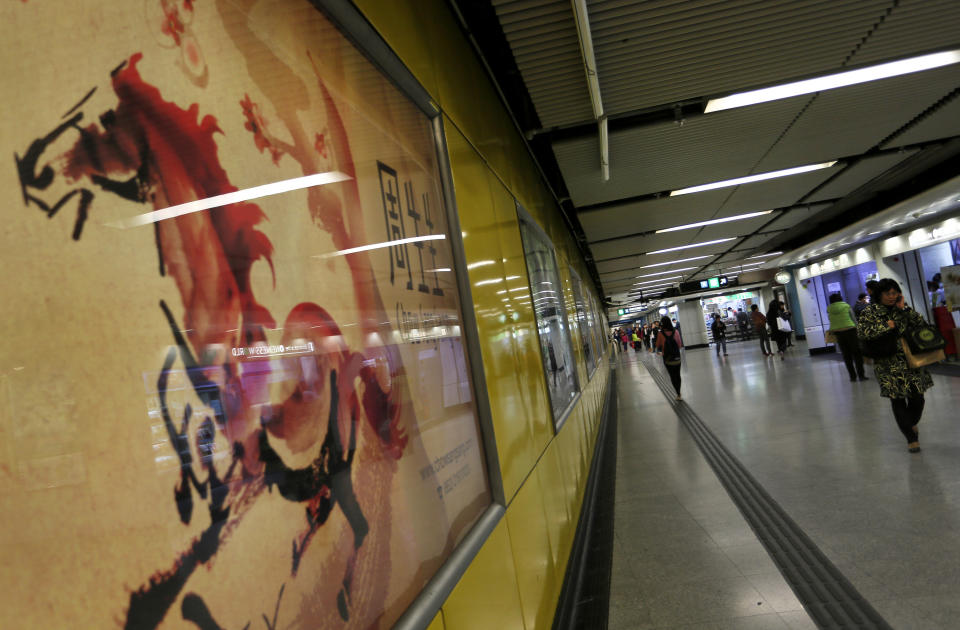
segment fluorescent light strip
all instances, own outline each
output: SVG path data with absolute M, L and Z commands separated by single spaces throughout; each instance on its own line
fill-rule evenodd
M 656 230 L 655 234 L 696 228 L 704 226 L 739 220 L 742 220 L 764 215 L 771 213 L 774 210 L 763 211 L 750 213 L 723 218 L 682 225 L 664 229 Z
M 696 260 L 713 257 L 713 255 L 705 255 L 701 256 L 698 256 L 676 260 L 673 261 L 641 266 L 640 268 L 646 268 L 657 267 L 681 263 Z
M 682 279 L 683 275 L 678 275 L 668 278 L 659 278 L 654 280 L 646 281 L 635 283 L 631 286 L 649 285 L 659 283 L 663 283 L 668 280 Z
M 435 240 L 443 240 L 447 236 L 440 234 L 429 235 L 399 239 L 391 241 L 376 243 L 337 251 L 332 253 L 316 256 L 316 258 L 327 258 L 345 255 L 400 245 L 417 242 Z M 502 278 L 496 281 L 501 282 Z
M 764 258 L 783 254 L 782 250 L 781 251 L 773 252 L 765 254 L 747 257 L 747 260 L 752 259 Z
M 726 238 L 720 239 L 697 243 L 649 252 L 645 255 L 652 255 L 692 248 L 727 242 L 741 237 L 730 237 Z
M 481 260 L 467 265 L 467 269 L 473 269 L 481 267 L 495 264 L 495 260 Z
M 669 282 L 667 283 L 656 284 L 651 286 L 631 288 L 627 293 L 635 293 L 652 289 L 673 286 L 677 283 L 673 282 Z
M 666 275 L 673 273 L 694 269 L 698 267 L 687 267 L 685 268 L 680 268 L 672 270 L 662 272 L 640 275 L 635 278 L 641 278 L 657 276 Z
M 107 224 L 113 227 L 117 227 L 125 229 L 137 227 L 180 216 L 187 214 L 292 191 L 307 188 L 350 180 L 350 176 L 338 171 L 330 171 L 266 184 L 233 192 L 188 202 L 142 214 Z
M 960 62 L 960 50 L 955 49 L 876 65 L 856 70 L 847 71 L 810 79 L 734 94 L 720 98 L 710 100 L 705 109 L 706 113 L 741 107 L 868 82 L 945 66 Z
M 838 162 L 834 161 L 796 167 L 775 171 L 715 182 L 677 190 L 670 192 L 670 196 L 676 196 L 727 187 L 793 175 L 831 167 Z

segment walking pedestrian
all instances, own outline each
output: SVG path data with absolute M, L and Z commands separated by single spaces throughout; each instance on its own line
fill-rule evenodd
M 683 346 L 679 331 L 675 330 L 669 317 L 663 316 L 660 322 L 660 330 L 656 340 L 656 350 L 663 360 L 665 368 L 669 375 L 673 386 L 676 392 L 676 400 L 681 400 L 681 377 L 680 373 L 682 360 L 680 350 Z
M 867 297 L 867 293 L 859 293 L 857 301 L 852 308 L 854 315 L 855 320 L 859 319 L 860 315 L 864 309 L 868 306 Z
M 744 312 L 742 308 L 738 308 L 736 315 L 736 319 L 742 340 L 749 339 L 751 335 L 750 332 L 750 317 Z
M 771 335 L 778 348 L 778 354 L 781 360 L 785 360 L 786 336 L 781 327 L 781 319 L 782 305 L 778 299 L 772 300 L 766 316 L 766 320 L 771 332 Z
M 851 382 L 858 380 L 868 380 L 865 375 L 863 358 L 857 338 L 856 321 L 854 313 L 849 304 L 843 301 L 840 293 L 835 293 L 829 296 L 829 305 L 827 310 L 829 321 L 829 330 L 834 336 L 841 351 Z
M 713 313 L 713 320 L 711 324 L 711 330 L 716 347 L 716 354 L 719 358 L 721 351 L 721 344 L 723 349 L 723 356 L 728 356 L 727 350 L 726 333 L 726 325 L 718 313 Z
M 900 286 L 894 279 L 885 278 L 880 280 L 871 296 L 871 304 L 863 310 L 857 325 L 857 336 L 866 344 L 880 345 L 886 335 L 894 338 L 891 346 L 896 349 L 887 356 L 874 358 L 875 375 L 879 383 L 881 396 L 889 398 L 898 428 L 907 440 L 909 453 L 920 452 L 918 425 L 925 405 L 924 392 L 933 386 L 932 378 L 926 368 L 909 368 L 900 338 L 909 328 L 926 324 L 922 316 L 916 311 L 905 304 Z
M 769 337 L 767 331 L 767 320 L 763 313 L 760 312 L 757 303 L 751 306 L 751 318 L 754 329 L 759 338 L 762 352 L 764 356 L 772 356 L 772 349 L 770 345 Z

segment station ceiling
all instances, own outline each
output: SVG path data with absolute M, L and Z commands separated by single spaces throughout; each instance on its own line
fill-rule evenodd
M 736 272 L 768 253 L 796 249 L 960 174 L 960 63 L 871 82 L 704 114 L 709 99 L 942 51 L 960 49 L 960 3 L 955 0 L 743 0 L 586 0 L 580 22 L 572 0 L 449 0 L 492 75 L 572 225 L 609 305 L 629 304 L 656 293 L 655 279 L 677 282 Z M 727 179 L 837 161 L 832 166 L 795 175 L 672 197 L 671 191 Z M 608 180 L 603 177 L 597 108 L 599 102 L 608 130 Z M 768 210 L 753 218 L 663 233 L 656 230 Z M 594 63 L 584 53 L 577 25 L 586 23 L 592 44 Z M 585 67 L 595 70 L 599 98 L 592 100 Z M 649 253 L 708 241 L 719 242 L 658 254 Z

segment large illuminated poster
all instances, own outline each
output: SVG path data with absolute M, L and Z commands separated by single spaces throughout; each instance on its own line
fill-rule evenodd
M 529 279 L 543 362 L 555 423 L 558 427 L 565 418 L 566 411 L 570 408 L 580 391 L 570 332 L 564 308 L 563 288 L 560 282 L 553 245 L 542 230 L 520 209 L 520 225 L 525 258 Z
M 4 269 L 0 322 L 5 341 L 0 387 L 0 534 L 4 581 L 0 596 L 1 628 L 343 628 L 390 627 L 491 501 L 465 351 L 432 123 L 307 1 L 148 0 L 85 3 L 11 2 L 0 8 L 0 33 L 8 61 L 0 82 L 5 112 L 0 144 L 10 158 L 0 172 Z

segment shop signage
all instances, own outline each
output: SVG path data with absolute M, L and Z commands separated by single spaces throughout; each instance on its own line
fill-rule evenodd
M 632 306 L 630 307 L 618 309 L 618 315 L 621 316 L 633 313 L 642 311 L 644 309 L 640 306 Z
M 704 304 L 717 304 L 722 303 L 756 298 L 755 292 L 743 292 L 736 294 L 706 298 L 703 301 Z

